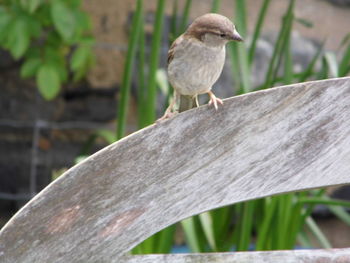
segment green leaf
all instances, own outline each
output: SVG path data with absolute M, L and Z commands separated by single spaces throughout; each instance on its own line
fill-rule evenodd
M 74 51 L 71 62 L 71 68 L 73 71 L 77 71 L 78 69 L 83 67 L 86 63 L 91 53 L 91 49 L 88 47 L 84 46 L 80 46 Z
M 51 15 L 51 5 L 49 4 L 43 4 L 36 10 L 35 15 L 35 19 L 44 27 L 53 27 L 53 23 Z
M 10 51 L 12 55 L 15 59 L 19 59 L 27 50 L 29 46 L 30 42 L 30 37 L 29 33 L 30 33 L 28 29 L 27 24 L 21 17 L 17 17 L 10 27 L 10 31 L 8 33 L 8 40 L 6 44 L 7 47 Z
M 31 36 L 35 37 L 39 37 L 42 32 L 42 27 L 39 21 L 35 19 L 35 18 L 31 16 L 27 16 L 26 18 L 26 22 L 27 24 L 28 30 Z
M 80 43 L 78 44 L 89 46 L 93 46 L 95 43 L 95 38 L 91 36 L 83 36 L 85 37 L 81 37 L 78 42 Z
M 26 54 L 27 59 L 32 58 L 37 58 L 41 57 L 42 53 L 42 47 L 34 46 L 29 49 L 28 50 Z
M 93 63 L 94 57 L 93 59 L 93 54 L 90 46 L 87 46 L 83 45 L 76 49 L 74 53 L 73 54 L 72 59 L 70 65 L 75 74 L 74 76 L 74 80 L 76 81 L 82 78 L 87 72 L 90 67 Z
M 10 32 L 7 29 L 10 24 L 11 20 L 11 16 L 10 15 L 6 10 L 1 8 L 0 11 L 0 44 L 3 41 L 8 34 Z
M 42 1 L 43 0 L 26 0 L 27 4 L 27 7 L 26 5 L 28 12 L 29 10 L 29 13 L 33 14 L 37 9 L 40 5 Z
M 80 32 L 81 30 L 81 33 L 85 31 L 87 31 L 91 29 L 91 22 L 89 16 L 85 13 L 79 10 L 73 10 L 76 22 L 76 24 L 79 29 Z
M 76 24 L 75 17 L 72 12 L 66 5 L 63 1 L 57 0 L 52 3 L 51 8 L 51 16 L 55 27 L 63 39 L 67 41 L 71 40 L 74 37 Z
M 67 81 L 68 77 L 68 73 L 66 67 L 65 54 L 66 54 L 62 48 L 62 46 L 60 47 L 54 47 L 50 45 L 47 44 L 44 48 L 44 60 L 46 64 L 50 64 L 51 65 L 55 68 L 59 75 L 61 82 L 63 82 Z
M 42 62 L 40 62 L 42 61 L 38 58 L 33 57 L 35 58 L 30 58 L 25 61 L 25 63 L 23 63 L 21 67 L 20 74 L 22 78 L 26 78 L 31 77 L 35 75 Z
M 59 73 L 57 68 L 52 65 L 48 64 L 43 64 L 39 69 L 36 76 L 36 80 L 38 85 L 39 90 L 41 94 L 46 100 L 50 100 L 54 98 L 58 93 L 60 89 L 60 78 Z
M 68 79 L 68 72 L 65 66 L 65 64 L 57 64 L 56 66 L 58 74 L 59 74 L 60 80 L 63 83 L 67 81 Z
M 58 48 L 62 46 L 62 39 L 60 35 L 57 31 L 50 31 L 52 32 L 48 32 L 46 38 L 46 45 L 49 47 L 54 48 Z
M 70 0 L 69 3 L 70 7 L 75 8 L 79 8 L 81 5 L 81 0 Z

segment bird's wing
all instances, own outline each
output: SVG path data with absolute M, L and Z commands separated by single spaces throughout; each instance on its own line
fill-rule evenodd
M 180 42 L 183 41 L 183 35 L 182 35 L 178 37 L 172 44 L 169 49 L 168 54 L 168 60 L 167 58 L 168 65 L 170 64 L 174 57 L 174 54 L 177 47 Z

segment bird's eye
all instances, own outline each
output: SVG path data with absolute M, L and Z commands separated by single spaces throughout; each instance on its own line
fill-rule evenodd
M 223 33 L 219 35 L 221 36 L 219 37 L 225 38 L 226 36 L 227 35 Z

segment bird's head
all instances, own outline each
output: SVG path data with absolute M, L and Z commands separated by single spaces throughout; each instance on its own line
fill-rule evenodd
M 196 18 L 193 22 L 188 28 L 184 35 L 195 38 L 200 41 L 208 45 L 213 46 L 221 46 L 225 45 L 228 41 L 243 41 L 243 39 L 237 31 L 234 24 L 226 17 L 221 15 L 212 13 L 209 13 Z

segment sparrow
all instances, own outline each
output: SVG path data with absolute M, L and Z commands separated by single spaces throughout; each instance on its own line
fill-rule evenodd
M 209 105 L 213 104 L 216 110 L 219 104 L 223 105 L 223 101 L 215 96 L 211 90 L 213 85 L 218 79 L 223 69 L 225 61 L 225 45 L 230 41 L 244 41 L 237 31 L 234 24 L 226 17 L 218 14 L 209 13 L 196 18 L 193 22 L 182 35 L 179 36 L 172 44 L 168 52 L 168 79 L 174 90 L 173 97 L 161 120 L 166 119 L 171 117 L 175 111 L 175 105 L 178 104 L 181 95 L 190 96 L 195 102 L 198 108 L 198 95 L 206 93 L 210 96 Z

